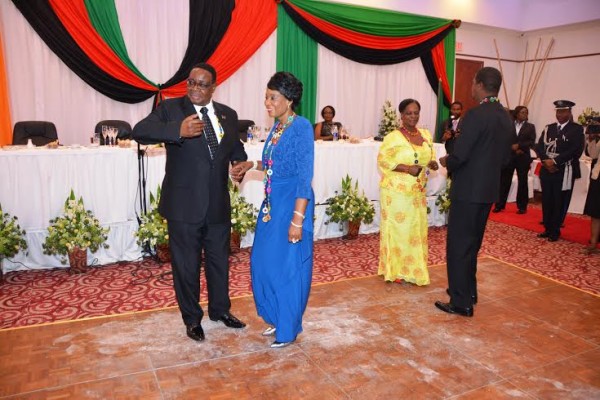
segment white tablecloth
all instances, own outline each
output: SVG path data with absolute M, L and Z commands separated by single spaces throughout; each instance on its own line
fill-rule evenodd
M 28 268 L 37 269 L 63 266 L 58 257 L 43 255 L 42 244 L 46 237 L 49 220 L 60 215 L 65 201 L 72 188 L 78 196 L 83 196 L 86 208 L 92 211 L 104 226 L 110 226 L 108 243 L 110 247 L 88 255 L 88 263 L 101 265 L 122 260 L 134 260 L 141 257 L 141 248 L 137 245 L 134 234 L 138 227 L 136 215 L 139 211 L 138 182 L 138 161 L 136 149 L 97 147 L 93 148 L 25 149 L 0 151 L 0 202 L 4 211 L 18 217 L 20 225 L 25 230 L 29 249 L 27 254 L 19 253 L 12 261 L 3 260 L 4 272 Z M 316 198 L 315 238 L 319 239 L 339 236 L 343 234 L 338 224 L 326 224 L 325 203 L 328 198 L 335 195 L 335 190 L 341 190 L 341 180 L 347 174 L 356 179 L 368 198 L 373 201 L 377 212 L 373 223 L 361 227 L 360 233 L 370 233 L 379 231 L 379 174 L 376 163 L 380 142 L 364 141 L 358 144 L 342 143 L 316 143 L 313 186 Z M 147 152 L 144 165 L 146 173 L 146 192 L 154 192 L 163 179 L 166 157 L 163 149 L 152 149 Z M 428 204 L 432 211 L 429 217 L 431 225 L 439 226 L 445 224 L 445 215 L 440 215 L 435 204 L 436 194 L 445 188 L 446 176 L 445 168 L 430 173 L 427 189 Z M 241 193 L 258 208 L 263 199 L 262 172 L 250 170 L 241 185 Z M 245 144 L 250 160 L 259 160 L 263 144 Z M 435 144 L 438 158 L 445 154 L 443 145 Z M 253 237 L 250 233 L 242 241 L 243 246 L 251 245 Z

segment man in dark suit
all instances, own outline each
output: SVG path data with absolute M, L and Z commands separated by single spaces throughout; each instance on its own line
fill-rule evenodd
M 581 178 L 581 173 L 579 163 L 579 158 L 583 152 L 584 142 L 583 126 L 573 122 L 571 108 L 576 104 L 567 100 L 558 100 L 554 102 L 557 122 L 547 125 L 542 133 L 535 150 L 541 161 L 540 180 L 542 192 L 542 204 L 544 232 L 539 234 L 539 238 L 546 238 L 550 241 L 557 241 L 560 236 L 560 228 L 569 205 L 575 179 Z
M 445 145 L 446 153 L 449 154 L 452 152 L 454 144 L 455 139 L 460 135 L 460 131 L 462 123 L 462 118 L 461 118 L 463 107 L 462 103 L 459 101 L 455 101 L 451 104 L 450 111 L 450 117 L 442 123 L 443 131 L 442 141 Z
M 528 109 L 524 106 L 517 106 L 514 111 L 515 122 L 514 120 L 515 134 L 513 135 L 512 154 L 512 158 L 510 164 L 506 167 L 502 169 L 500 185 L 500 198 L 492 212 L 496 213 L 501 211 L 505 208 L 511 185 L 515 169 L 517 170 L 518 186 L 516 199 L 517 201 L 517 214 L 525 214 L 527 210 L 527 205 L 529 200 L 528 177 L 531 161 L 531 150 L 535 144 L 536 134 L 534 125 L 528 122 Z
M 167 159 L 158 212 L 167 219 L 175 293 L 188 336 L 193 340 L 202 341 L 205 337 L 201 324 L 204 313 L 199 304 L 201 259 L 204 252 L 208 299 L 208 311 L 211 321 L 221 321 L 229 328 L 244 328 L 244 324 L 230 313 L 228 253 L 229 249 L 231 209 L 228 187 L 229 164 L 245 161 L 247 157 L 237 133 L 237 113 L 225 105 L 212 101 L 212 96 L 216 88 L 216 70 L 208 64 L 198 64 L 192 68 L 187 81 L 187 96 L 164 100 L 153 112 L 133 128 L 133 139 L 143 143 L 166 143 Z M 233 176 L 239 181 L 243 176 Z
M 508 163 L 514 129 L 508 113 L 500 103 L 497 97 L 502 81 L 501 73 L 496 68 L 484 67 L 478 71 L 472 82 L 472 97 L 481 104 L 467 112 L 462 122 L 461 134 L 455 141 L 453 152 L 439 160 L 453 176 L 450 192 L 451 203 L 448 219 L 447 244 L 447 267 L 450 302 L 436 301 L 435 306 L 445 312 L 469 317 L 473 316 L 473 306 L 477 301 L 477 284 L 476 280 L 477 260 L 491 206 L 498 198 L 501 168 Z

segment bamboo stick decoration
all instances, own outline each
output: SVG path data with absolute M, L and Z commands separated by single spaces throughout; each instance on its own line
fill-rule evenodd
M 502 75 L 504 85 L 503 83 L 503 88 L 504 94 L 506 101 L 506 106 L 510 109 L 509 99 L 507 95 L 506 84 L 505 76 L 503 72 L 502 65 L 498 48 L 497 43 L 495 37 L 493 40 L 496 52 L 498 62 L 500 71 Z
M 524 62 L 525 62 L 523 66 L 522 73 L 520 89 L 519 100 L 518 105 L 521 105 L 522 103 L 523 86 L 524 82 L 525 70 L 527 64 L 528 46 L 528 40 L 526 43 L 525 51 Z
M 527 83 L 527 88 L 525 94 L 524 102 L 523 105 L 527 107 L 528 103 L 527 99 L 530 97 L 529 94 L 530 93 L 533 81 L 535 68 L 537 63 L 538 56 L 541 45 L 541 38 L 538 38 L 538 45 L 533 59 L 532 66 Z
M 554 43 L 554 38 L 552 38 L 547 48 L 545 53 L 544 58 L 534 80 L 531 92 L 529 98 L 526 98 L 526 104 L 528 104 L 531 100 L 536 89 L 542 73 L 543 71 Z

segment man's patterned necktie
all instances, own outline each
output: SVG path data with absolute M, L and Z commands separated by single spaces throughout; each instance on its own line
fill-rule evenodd
M 210 154 L 213 160 L 215 156 L 218 148 L 218 141 L 212 124 L 210 119 L 207 114 L 208 110 L 206 107 L 202 107 L 200 111 L 202 115 L 203 123 L 204 121 L 204 134 L 209 146 Z

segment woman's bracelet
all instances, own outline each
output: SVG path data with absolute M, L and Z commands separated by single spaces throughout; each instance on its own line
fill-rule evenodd
M 302 217 L 303 221 L 305 219 L 305 215 L 300 212 L 296 210 L 294 210 L 293 213 L 301 217 Z
M 302 225 L 295 224 L 292 220 L 291 223 L 291 225 L 297 228 L 302 228 Z

